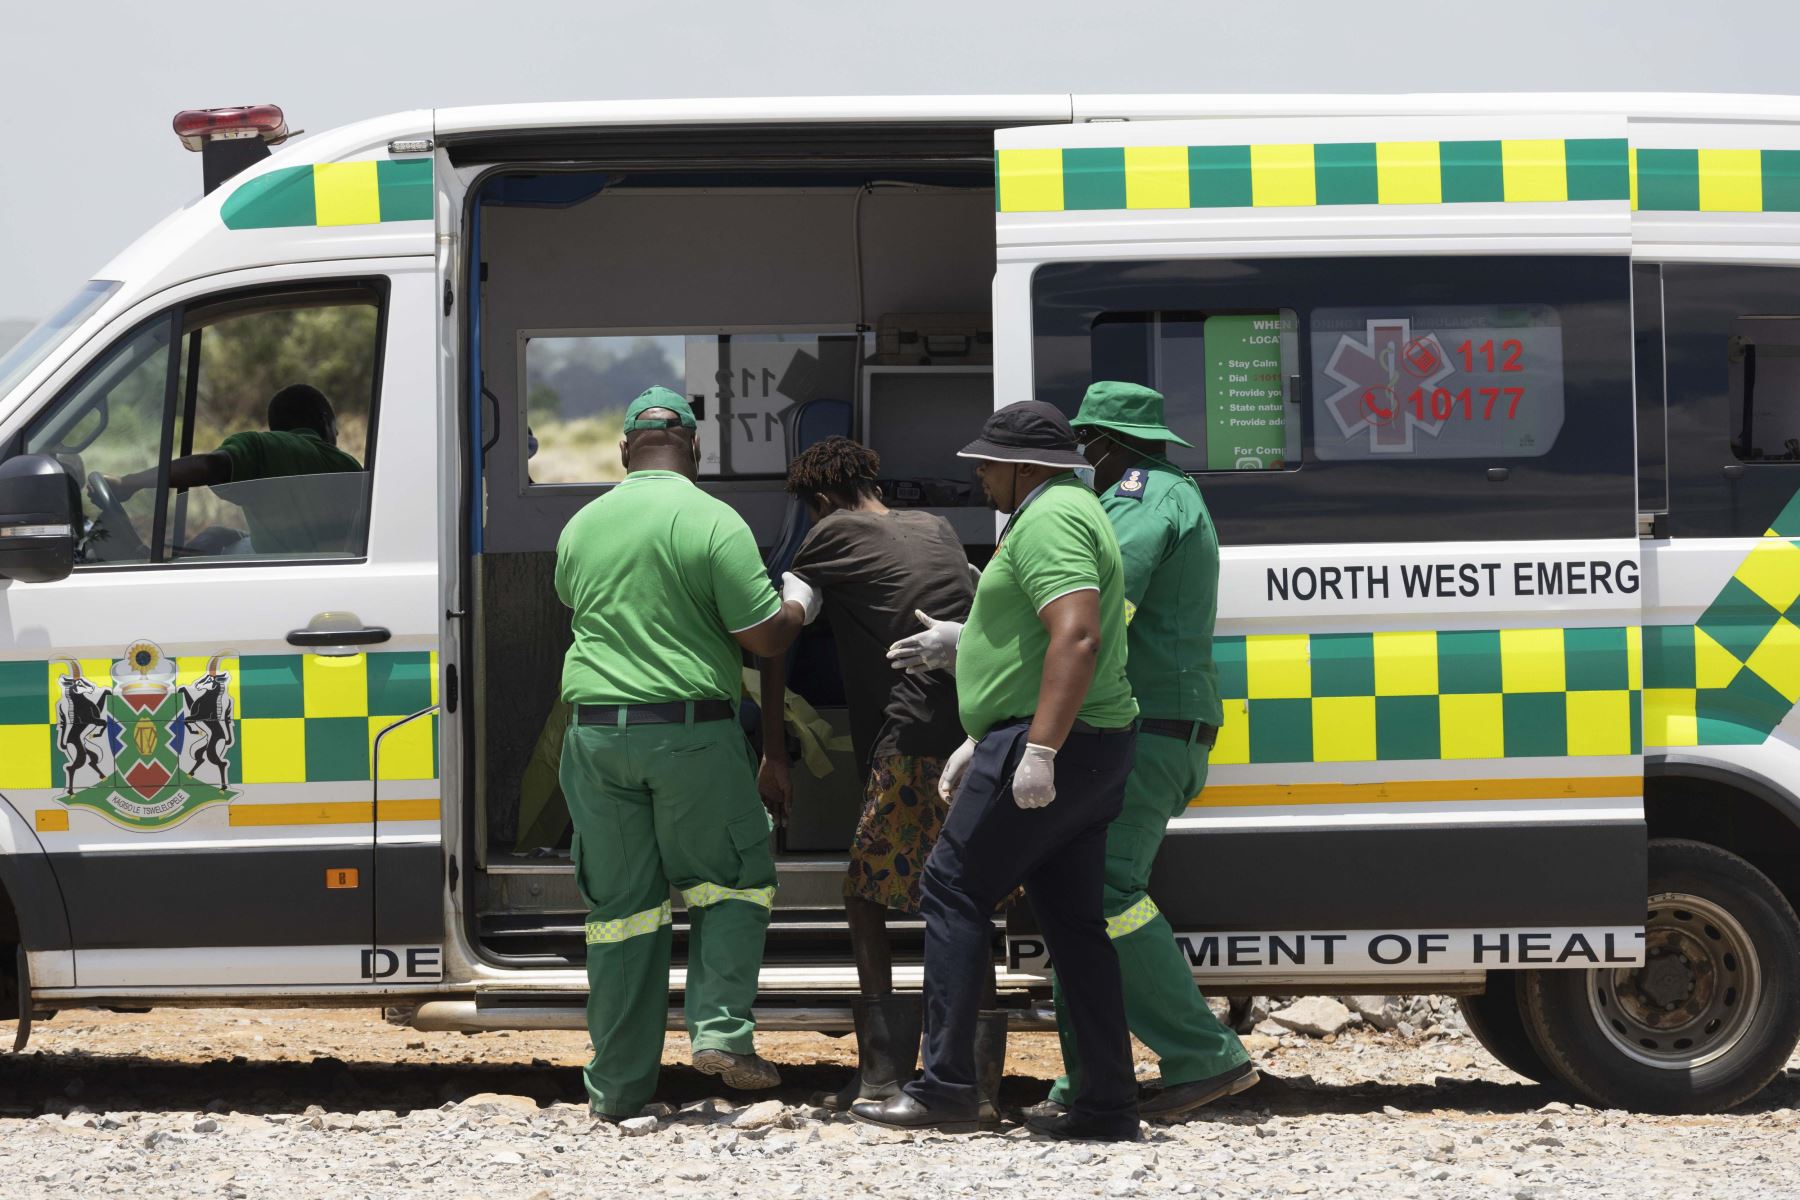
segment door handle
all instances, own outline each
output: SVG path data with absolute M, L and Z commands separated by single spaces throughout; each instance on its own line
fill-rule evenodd
M 304 628 L 290 631 L 286 636 L 287 643 L 299 647 L 378 644 L 390 640 L 392 634 L 388 628 L 376 626 L 363 626 L 343 629 L 328 629 Z
M 1723 467 L 1722 472 L 1725 478 L 1729 480 L 1737 480 L 1743 478 L 1745 474 L 1745 467 L 1740 464 L 1730 464 Z

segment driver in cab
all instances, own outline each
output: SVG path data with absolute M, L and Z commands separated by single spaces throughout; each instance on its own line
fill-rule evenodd
M 216 450 L 177 457 L 169 465 L 169 487 L 179 489 L 279 478 L 362 471 L 362 464 L 337 446 L 337 419 L 332 405 L 320 390 L 304 383 L 281 388 L 268 402 L 265 431 L 244 431 L 225 437 Z M 311 551 L 342 537 L 342 529 L 320 527 L 333 523 L 322 517 L 311 518 L 294 497 L 276 488 L 262 494 L 231 497 L 243 510 L 253 550 L 262 555 Z M 157 486 L 156 466 L 120 477 L 101 477 L 114 502 L 120 505 L 143 489 Z M 219 554 L 231 550 L 210 529 L 198 536 L 189 551 Z M 90 497 L 102 508 L 110 507 L 98 489 L 90 486 Z

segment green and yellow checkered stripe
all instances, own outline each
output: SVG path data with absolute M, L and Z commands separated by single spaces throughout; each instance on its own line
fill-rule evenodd
M 1001 213 L 1122 209 L 1165 209 L 1624 200 L 1630 197 L 1629 148 L 1626 139 L 1494 140 L 1025 149 L 1001 149 L 997 155 L 997 206 Z
M 1695 625 L 1645 628 L 1645 733 L 1650 744 L 1672 747 L 1761 744 L 1800 699 L 1800 496 L 1793 498 L 1751 551 Z
M 1634 148 L 1624 139 L 1502 140 L 1023 149 L 1002 149 L 997 154 L 997 208 L 1002 212 L 1533 202 L 1629 199 L 1632 209 L 1647 211 L 1718 212 L 1800 212 L 1800 150 Z
M 1262 635 L 1218 639 L 1215 649 L 1226 716 L 1210 760 L 1216 764 L 1456 760 L 1640 754 L 1641 653 L 1635 627 L 1599 628 Z
M 1643 211 L 1719 212 L 1800 212 L 1800 150 L 1714 149 L 1632 149 L 1633 208 Z
M 225 225 L 233 230 L 312 226 L 343 226 L 430 219 L 433 214 L 432 165 L 430 159 L 383 160 L 314 164 L 277 169 L 243 183 L 223 203 L 220 214 Z
M 231 753 L 230 781 L 235 785 L 369 781 L 375 737 L 398 719 L 437 703 L 436 654 L 422 651 L 327 657 L 316 655 L 250 655 L 224 659 L 238 740 Z M 55 713 L 66 663 L 38 661 L 0 662 L 0 790 L 63 788 L 63 757 L 55 748 Z M 383 781 L 425 780 L 437 777 L 437 720 L 435 714 L 398 729 L 382 741 L 380 768 Z M 100 690 L 111 684 L 111 659 L 82 659 L 82 674 Z M 208 667 L 206 657 L 178 657 L 178 681 L 191 687 Z

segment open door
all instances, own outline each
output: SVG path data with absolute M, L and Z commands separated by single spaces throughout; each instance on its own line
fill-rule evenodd
M 997 134 L 996 404 L 1035 397 L 1072 412 L 1094 378 L 1135 379 L 1165 393 L 1171 426 L 1195 445 L 1172 455 L 1199 480 L 1223 544 L 1216 651 L 1225 716 L 1207 788 L 1172 825 L 1151 890 L 1203 976 L 1395 975 L 1428 981 L 1504 967 L 1638 962 L 1645 897 L 1640 645 L 1641 601 L 1632 399 L 1630 151 L 1623 119 L 1535 115 L 1116 122 L 1008 130 Z M 1013 963 L 1029 967 L 1038 944 L 1015 929 Z

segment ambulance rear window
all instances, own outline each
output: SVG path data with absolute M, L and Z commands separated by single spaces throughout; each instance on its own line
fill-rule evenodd
M 1048 263 L 1035 268 L 1030 281 L 1033 396 L 1074 415 L 1090 383 L 1110 379 L 1148 384 L 1164 394 L 1168 426 L 1194 446 L 1172 449 L 1168 456 L 1201 479 L 1221 537 L 1243 545 L 1631 535 L 1637 518 L 1630 261 L 1623 255 L 1443 255 L 1432 256 L 1202 257 Z M 1757 448 L 1770 455 L 1800 430 L 1771 417 L 1757 421 Z M 1756 402 L 1792 389 L 1773 369 L 1756 377 Z M 1773 362 L 1788 349 L 1765 320 L 1756 331 L 1758 348 L 1783 343 L 1758 361 Z M 1724 363 L 1724 346 L 1714 341 L 1708 362 Z
M 1565 338 L 1564 309 L 1553 274 L 1524 295 L 1468 261 L 1459 276 L 1454 260 L 1338 260 L 1237 263 L 1212 260 L 1043 267 L 1034 279 L 1034 347 L 1039 396 L 1072 411 L 1088 381 L 1111 378 L 1145 383 L 1164 393 L 1170 426 L 1195 446 L 1171 453 L 1176 463 L 1195 471 L 1293 469 L 1304 461 L 1501 460 L 1542 457 L 1554 447 L 1564 428 L 1566 359 L 1576 346 Z

